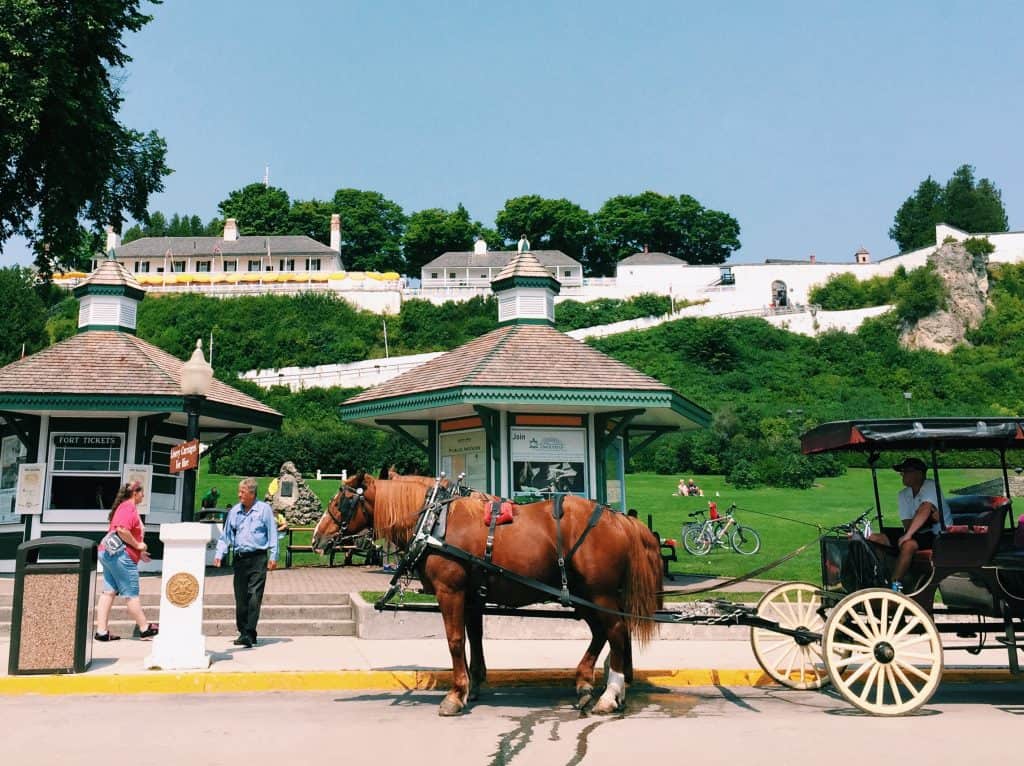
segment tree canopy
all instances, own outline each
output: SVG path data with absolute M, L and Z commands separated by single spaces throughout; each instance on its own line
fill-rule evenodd
M 341 215 L 341 254 L 346 269 L 360 271 L 405 271 L 401 248 L 406 219 L 401 207 L 378 192 L 345 188 L 336 190 L 333 200 L 333 211 Z
M 218 204 L 218 209 L 225 219 L 233 218 L 237 221 L 239 235 L 281 235 L 291 233 L 291 222 L 290 218 L 291 204 L 287 192 L 282 189 L 256 182 L 229 193 L 228 197 Z
M 220 219 L 211 219 L 207 224 L 203 224 L 201 218 L 197 215 L 182 214 L 174 213 L 168 218 L 160 211 L 155 211 L 149 215 L 149 221 L 141 224 L 135 224 L 123 232 L 122 241 L 126 244 L 135 240 L 146 237 L 160 237 L 215 236 L 221 234 L 223 223 Z
M 48 342 L 46 327 L 47 312 L 43 302 L 36 290 L 31 270 L 18 267 L 0 268 L 0 304 L 5 308 L 0 314 L 0 367 L 20 358 L 23 345 L 26 353 L 30 354 L 45 347 Z
M 626 257 L 644 250 L 666 253 L 694 265 L 722 263 L 740 246 L 738 222 L 729 214 L 705 208 L 689 194 L 672 197 L 648 191 L 638 195 L 621 195 L 609 199 L 594 216 L 597 236 L 596 253 L 588 255 L 587 262 L 590 274 L 612 274 L 616 263 Z
M 896 213 L 889 235 L 897 244 L 901 252 L 906 252 L 935 244 L 935 226 L 941 222 L 970 233 L 988 233 L 1008 231 L 1008 220 L 999 189 L 988 179 L 975 180 L 973 167 L 965 164 L 957 168 L 944 187 L 930 177 L 921 182 L 914 194 L 906 199 Z
M 566 199 L 548 199 L 535 195 L 526 195 L 507 200 L 503 209 L 497 213 L 495 222 L 498 233 L 505 242 L 516 242 L 524 232 L 530 240 L 532 248 L 538 250 L 559 250 L 582 263 L 585 259 L 586 251 L 592 246 L 594 239 L 593 215 L 578 205 Z
M 140 30 L 152 17 L 140 12 L 141 0 L 108 0 L 86 3 L 69 0 L 0 0 L 0 241 L 0 247 L 15 234 L 26 237 L 35 249 L 37 267 L 48 276 L 81 241 L 80 220 L 91 221 L 98 233 L 106 223 L 120 230 L 126 216 L 145 221 L 149 196 L 163 189 L 163 179 L 167 174 L 165 141 L 156 133 L 135 131 L 124 126 L 116 119 L 122 100 L 115 77 L 130 61 L 121 39 L 126 33 Z
M 418 275 L 423 266 L 443 253 L 449 251 L 469 251 L 473 248 L 474 237 L 479 236 L 482 228 L 480 224 L 472 221 L 466 208 L 460 203 L 455 211 L 447 211 L 440 208 L 431 208 L 414 213 L 409 217 L 403 240 L 403 251 L 407 269 L 409 274 Z

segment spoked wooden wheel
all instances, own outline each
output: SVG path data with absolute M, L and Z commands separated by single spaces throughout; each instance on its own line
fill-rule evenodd
M 892 716 L 913 713 L 930 699 L 938 686 L 943 670 L 942 646 L 934 622 L 924 609 L 911 599 L 887 589 L 875 588 L 856 592 L 841 600 L 832 611 L 825 625 L 822 644 L 825 662 L 832 682 L 845 699 L 858 708 L 870 714 Z
M 790 688 L 804 690 L 817 689 L 830 682 L 823 659 L 820 641 L 797 638 L 755 626 L 751 630 L 751 647 L 760 666 L 775 681 Z M 821 606 L 820 589 L 809 583 L 783 583 L 765 593 L 757 605 L 757 616 L 778 623 L 780 627 L 793 630 L 801 628 L 820 635 L 825 623 L 820 611 Z

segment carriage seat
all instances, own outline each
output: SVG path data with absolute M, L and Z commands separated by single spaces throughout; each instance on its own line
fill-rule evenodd
M 988 563 L 997 551 L 1006 517 L 1011 507 L 1010 499 L 1001 496 L 965 495 L 947 497 L 953 517 L 953 524 L 942 532 L 936 540 L 933 555 L 933 561 L 936 567 L 949 568 L 963 568 L 978 567 Z

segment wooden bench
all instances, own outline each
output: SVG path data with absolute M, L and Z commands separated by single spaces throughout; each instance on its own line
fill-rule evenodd
M 329 568 L 335 566 L 335 558 L 340 555 L 344 556 L 342 564 L 354 554 L 364 556 L 364 563 L 371 564 L 379 560 L 380 549 L 371 540 L 369 545 L 359 545 L 355 544 L 332 547 L 328 555 Z M 312 534 L 314 527 L 290 527 L 286 530 L 287 542 L 284 546 L 285 558 L 285 568 L 291 568 L 294 553 L 313 553 L 312 546 L 308 544 L 304 545 L 294 543 L 294 532 L 307 532 Z

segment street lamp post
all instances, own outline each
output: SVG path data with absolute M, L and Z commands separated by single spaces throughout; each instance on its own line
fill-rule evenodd
M 202 349 L 202 340 L 198 339 L 194 350 L 189 360 L 183 365 L 181 381 L 184 409 L 187 417 L 186 426 L 186 441 L 197 440 L 200 434 L 199 427 L 199 420 L 202 403 L 205 399 L 213 376 L 213 369 L 205 360 Z M 182 522 L 190 522 L 194 520 L 195 501 L 196 469 L 187 469 L 184 476 L 182 504 Z
M 911 406 L 912 392 L 908 391 L 904 391 L 903 396 L 905 400 L 906 405 L 907 415 L 909 418 L 911 415 Z

